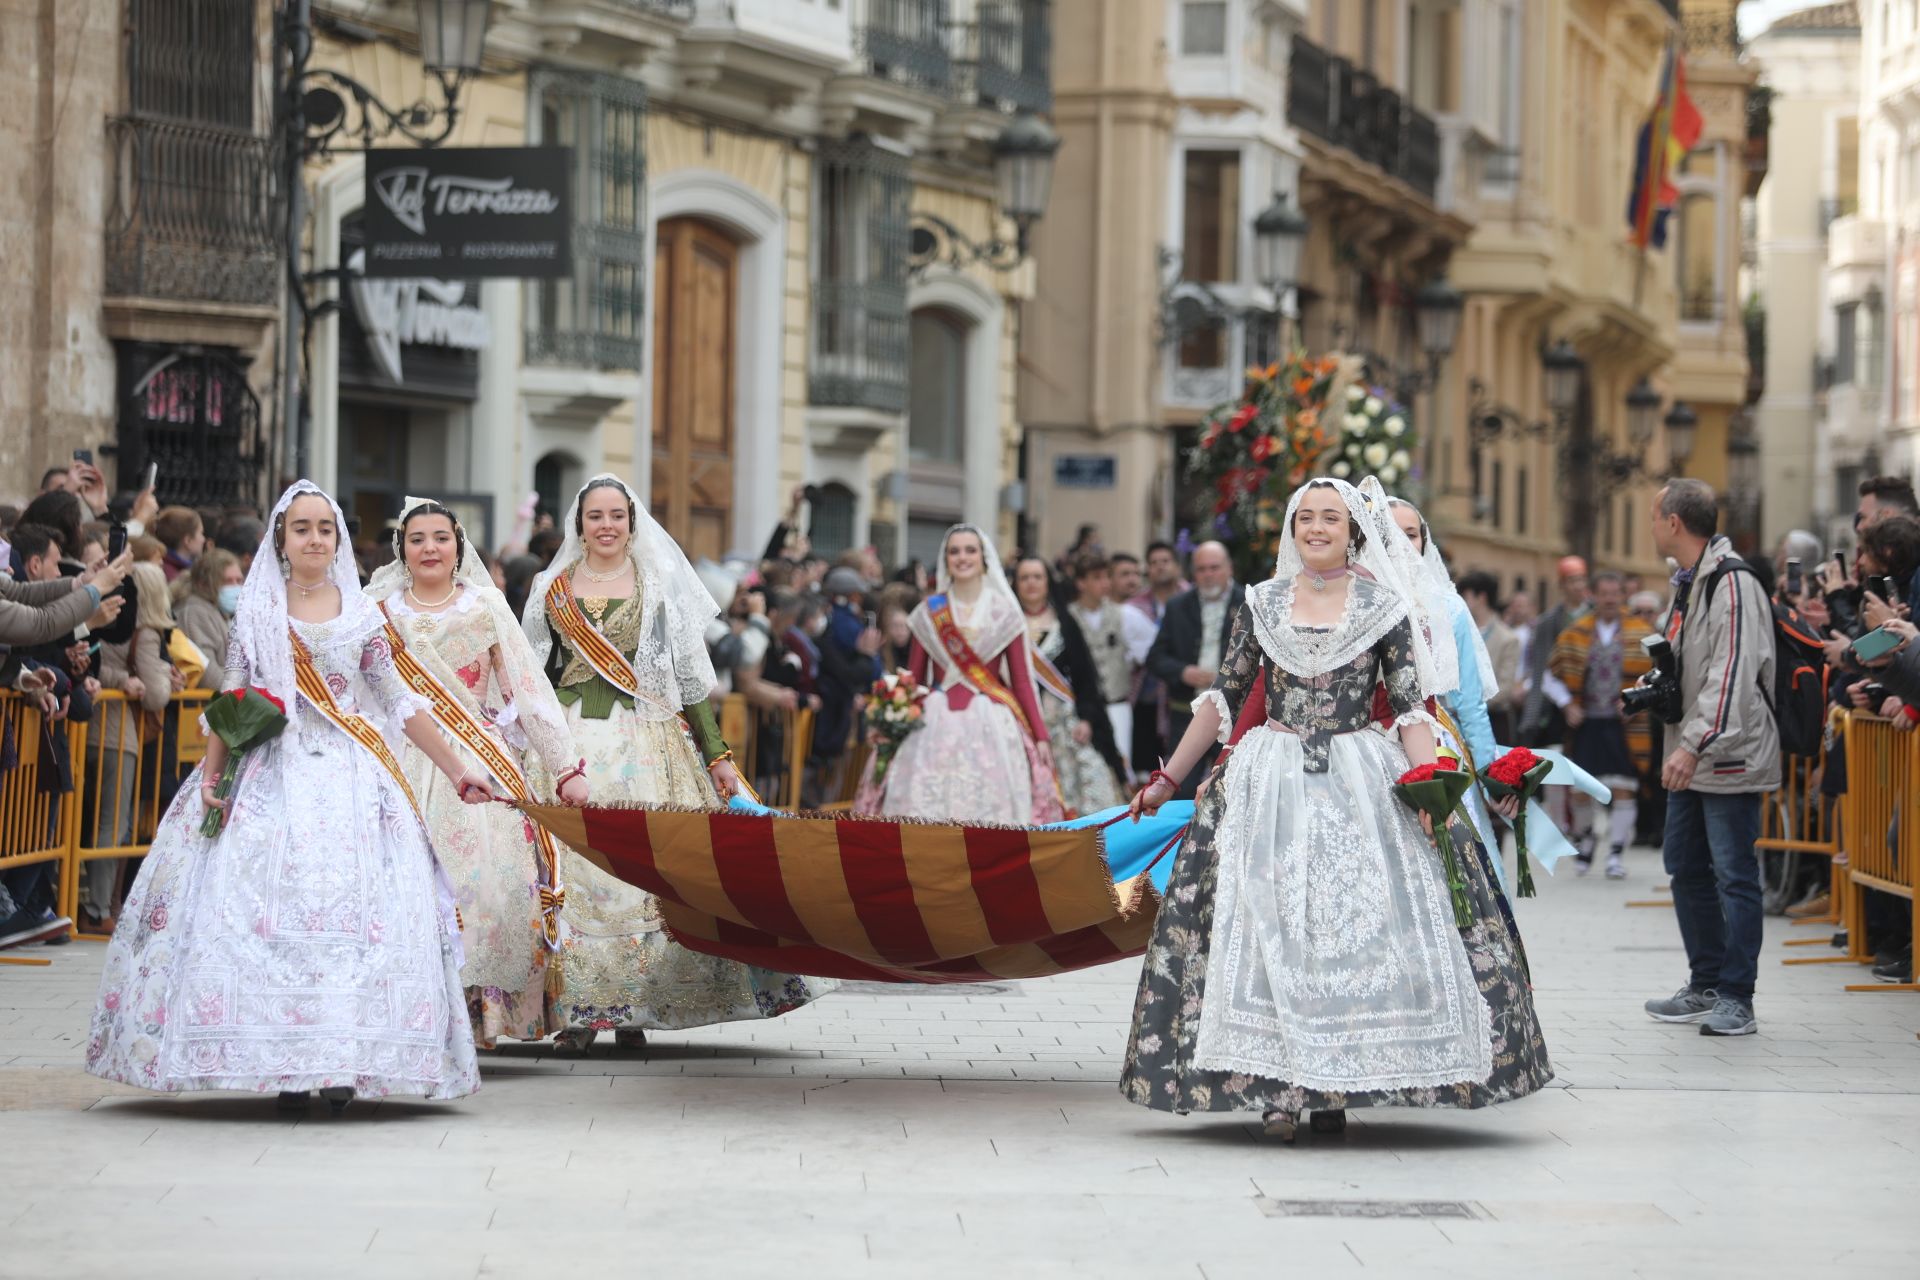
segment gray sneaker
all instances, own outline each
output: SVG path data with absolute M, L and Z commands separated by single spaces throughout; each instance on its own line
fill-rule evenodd
M 1689 1023 L 1701 1021 L 1714 1011 L 1718 996 L 1714 990 L 1697 990 L 1689 985 L 1679 989 L 1672 997 L 1646 1001 L 1644 1009 L 1655 1020 L 1671 1023 Z
M 1757 1033 L 1757 1023 L 1751 1000 L 1732 995 L 1719 997 L 1710 1013 L 1700 1021 L 1700 1034 L 1710 1036 L 1742 1036 Z

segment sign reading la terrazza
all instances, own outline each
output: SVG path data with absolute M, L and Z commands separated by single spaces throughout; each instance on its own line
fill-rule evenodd
M 571 273 L 570 235 L 572 150 L 565 147 L 380 149 L 367 152 L 364 274 L 368 277 L 421 278 L 561 277 Z

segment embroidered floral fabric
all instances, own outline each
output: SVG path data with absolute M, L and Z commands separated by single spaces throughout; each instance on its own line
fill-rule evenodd
M 200 836 L 199 770 L 190 777 L 161 821 L 108 950 L 87 1052 L 88 1070 L 103 1077 L 155 1090 L 235 1089 L 267 1092 L 346 1086 L 365 1096 L 461 1097 L 478 1087 L 478 1072 L 460 988 L 458 935 L 451 901 L 420 820 L 395 780 L 372 754 L 318 714 L 308 714 L 291 731 L 247 754 L 225 829 L 211 841 Z M 294 623 L 340 706 L 403 723 L 417 701 L 395 673 L 384 637 L 367 639 L 358 618 L 344 623 Z M 236 635 L 227 657 L 230 683 L 250 682 L 247 655 Z
M 1471 833 L 1456 827 L 1479 919 L 1470 931 L 1455 930 L 1440 855 L 1390 788 L 1408 764 L 1397 739 L 1369 725 L 1373 688 L 1383 680 L 1395 712 L 1411 714 L 1421 702 L 1405 605 L 1389 621 L 1358 578 L 1343 625 L 1315 635 L 1292 624 L 1286 583 L 1264 602 L 1250 592 L 1215 689 L 1235 715 L 1264 664 L 1270 717 L 1294 732 L 1256 727 L 1218 771 L 1176 865 L 1148 955 L 1122 1089 L 1135 1102 L 1170 1110 L 1381 1105 L 1480 1105 L 1533 1090 L 1550 1078 L 1513 932 Z M 1287 627 L 1289 666 L 1276 663 L 1266 641 Z M 1359 626 L 1379 634 L 1359 652 L 1343 629 Z

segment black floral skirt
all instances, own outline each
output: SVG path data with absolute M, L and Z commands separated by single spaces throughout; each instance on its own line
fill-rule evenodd
M 1452 827 L 1475 917 L 1474 925 L 1460 932 L 1491 1017 L 1493 1070 L 1488 1080 L 1444 1086 L 1344 1093 L 1322 1091 L 1254 1075 L 1197 1069 L 1194 1064 L 1213 928 L 1217 858 L 1216 831 L 1221 817 L 1223 788 L 1217 769 L 1177 857 L 1144 963 L 1131 1036 L 1120 1086 L 1129 1101 L 1164 1111 L 1310 1111 L 1392 1106 L 1478 1108 L 1525 1096 L 1547 1085 L 1553 1075 L 1533 1005 L 1525 953 L 1506 898 L 1499 889 L 1486 853 L 1466 825 L 1456 820 Z

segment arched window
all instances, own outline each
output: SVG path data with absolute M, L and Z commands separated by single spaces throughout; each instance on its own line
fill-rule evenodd
M 814 552 L 832 559 L 854 546 L 856 511 L 855 493 L 849 488 L 837 482 L 820 486 L 811 505 L 810 539 Z
M 564 518 L 567 505 L 580 484 L 585 483 L 584 468 L 578 459 L 563 451 L 556 450 L 545 454 L 535 462 L 533 474 L 533 487 L 538 496 L 540 507 L 552 514 L 557 523 Z
M 1681 195 L 1676 213 L 1677 233 L 1674 241 L 1680 297 L 1680 317 L 1683 321 L 1714 322 L 1724 317 L 1723 297 L 1721 225 L 1723 185 L 1720 146 L 1716 144 L 1698 148 L 1683 159 L 1680 173 L 1674 178 Z

